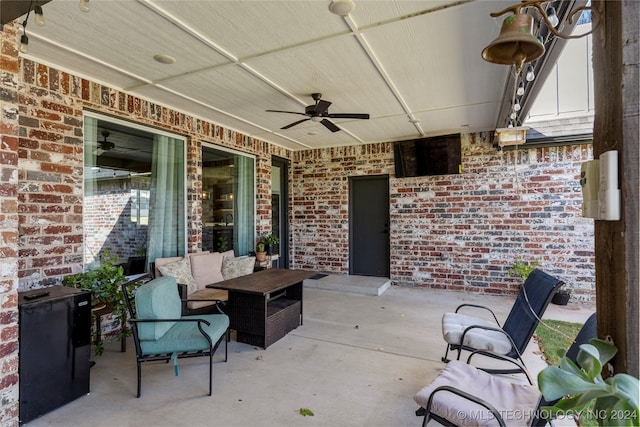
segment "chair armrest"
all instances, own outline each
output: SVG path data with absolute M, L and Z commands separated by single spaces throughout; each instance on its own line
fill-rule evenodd
M 489 311 L 492 315 L 496 323 L 500 326 L 500 324 L 494 312 L 489 308 L 485 306 L 473 304 L 461 304 L 456 308 L 455 313 L 458 313 L 459 309 L 463 308 L 464 307 L 470 307 L 477 308 Z
M 534 385 L 531 378 L 528 373 L 526 367 L 515 359 L 504 355 L 502 355 L 485 350 L 476 350 L 471 353 L 467 359 L 467 364 L 471 364 L 471 360 L 474 355 L 478 355 L 485 356 L 491 358 L 496 359 L 510 363 L 516 366 L 518 370 L 524 374 L 528 381 L 530 385 Z M 474 366 L 487 372 L 492 374 L 492 368 L 485 369 L 474 365 Z M 501 370 L 495 370 L 498 371 L 503 371 Z
M 226 314 L 220 307 L 221 305 L 224 306 L 226 305 L 226 301 L 221 300 L 217 299 L 182 299 L 183 306 L 187 306 L 185 305 L 190 301 L 197 301 L 201 302 L 203 301 L 207 301 L 216 302 L 215 307 L 217 311 L 221 314 Z
M 187 319 L 181 318 L 179 319 L 128 319 L 128 322 L 133 323 L 140 323 L 163 322 L 197 322 L 198 324 L 203 323 L 210 327 L 210 322 L 204 319 Z
M 497 421 L 501 427 L 506 427 L 506 425 L 498 410 L 494 406 L 487 402 L 479 398 L 454 387 L 450 386 L 440 386 L 434 390 L 430 396 L 428 401 L 426 410 L 427 414 L 431 412 L 432 401 L 437 392 L 448 392 L 459 396 L 476 404 L 481 406 L 490 411 Z M 468 414 L 473 416 L 475 411 Z M 458 411 L 461 416 L 463 411 Z

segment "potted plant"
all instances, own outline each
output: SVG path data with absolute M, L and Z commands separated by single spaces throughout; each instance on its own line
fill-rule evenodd
M 517 257 L 508 270 L 508 274 L 511 276 L 519 276 L 522 280 L 524 282 L 531 272 L 536 269 L 540 262 L 540 259 L 534 259 L 533 261 L 529 262 L 520 257 Z
M 547 401 L 559 400 L 553 407 L 543 407 L 542 410 L 549 410 L 552 416 L 571 414 L 594 419 L 600 426 L 620 425 L 637 426 L 640 413 L 638 394 L 640 383 L 637 378 L 624 373 L 618 373 L 606 379 L 602 378 L 601 371 L 618 351 L 614 345 L 600 339 L 591 339 L 588 344 L 581 345 L 578 356 L 579 366 L 564 356 L 559 366 L 548 366 L 539 373 L 538 378 L 539 389 Z
M 267 234 L 263 236 L 262 236 L 260 240 L 264 243 L 268 256 L 272 254 L 275 247 L 279 242 L 279 238 L 273 234 Z
M 551 302 L 554 304 L 563 306 L 568 304 L 571 296 L 571 289 L 568 285 L 564 284 L 553 296 Z
M 267 253 L 265 249 L 265 244 L 261 241 L 259 241 L 256 246 L 256 261 L 260 262 L 264 262 L 266 259 Z
M 126 280 L 123 267 L 115 264 L 117 263 L 117 256 L 112 256 L 109 250 L 105 250 L 100 258 L 100 266 L 96 268 L 78 274 L 66 276 L 62 282 L 63 285 L 76 288 L 90 290 L 92 297 L 92 317 L 95 317 L 95 311 L 105 308 L 110 308 L 115 317 L 117 325 L 121 328 L 116 337 L 122 339 L 129 335 L 130 331 L 126 326 L 126 306 L 123 298 L 121 286 Z M 96 355 L 100 355 L 104 352 L 104 348 L 100 333 L 97 331 L 93 343 L 95 347 Z

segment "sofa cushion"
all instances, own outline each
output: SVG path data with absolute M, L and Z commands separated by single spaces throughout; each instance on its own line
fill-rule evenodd
M 160 277 L 162 274 L 157 267 L 164 265 L 180 260 L 184 257 L 180 256 L 176 256 L 178 257 L 156 258 L 154 261 L 154 271 L 155 277 Z M 209 253 L 209 251 L 201 251 L 203 252 L 192 253 L 185 255 L 190 258 L 190 259 L 195 256 L 204 255 Z
M 215 302 L 209 301 L 196 301 L 200 299 L 205 300 L 210 300 L 214 299 L 224 301 L 228 301 L 228 292 L 224 290 L 208 288 L 204 288 L 197 291 L 193 293 L 188 296 L 189 301 L 186 306 L 190 309 L 196 309 L 209 306 L 215 304 Z
M 189 294 L 197 290 L 197 284 L 191 273 L 191 264 L 188 256 L 182 257 L 182 259 L 163 265 L 157 267 L 160 272 L 163 276 L 170 276 L 175 278 L 177 283 L 187 285 L 188 293 Z
M 162 274 L 159 269 L 160 266 L 163 266 L 183 259 L 184 258 L 180 256 L 178 257 L 156 258 L 154 262 L 154 277 L 157 278 L 162 276 Z
M 189 258 L 190 259 L 191 267 L 191 273 L 197 284 L 198 290 L 206 289 L 206 285 L 224 280 L 222 273 L 223 254 L 215 252 Z
M 253 273 L 255 265 L 255 257 L 248 257 L 244 257 L 224 258 L 222 264 L 222 273 L 224 280 L 228 280 L 233 278 L 242 276 Z
M 234 250 L 230 249 L 232 250 L 227 250 L 229 251 L 222 252 L 223 259 L 226 258 L 231 258 L 235 257 L 235 255 Z
M 136 318 L 140 319 L 180 319 L 182 307 L 175 278 L 170 276 L 157 278 L 152 280 L 138 288 L 135 293 Z M 138 323 L 139 340 L 155 340 L 163 336 L 168 330 L 174 326 L 175 322 L 151 322 L 147 323 Z

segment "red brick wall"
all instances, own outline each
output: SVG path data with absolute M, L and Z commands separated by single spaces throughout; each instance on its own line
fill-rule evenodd
M 18 94 L 21 90 L 18 72 L 19 66 L 15 40 L 17 26 L 6 25 L 0 35 L 0 237 L 0 403 L 0 426 L 18 426 L 18 308 L 18 246 L 19 242 L 18 221 L 18 116 Z
M 19 78 L 25 89 L 20 92 L 19 182 L 20 186 L 19 206 L 20 222 L 25 233 L 25 243 L 21 246 L 19 275 L 21 289 L 58 284 L 63 276 L 82 269 L 83 232 L 82 219 L 83 112 L 85 108 L 125 118 L 187 136 L 187 213 L 188 251 L 200 251 L 202 238 L 201 175 L 201 142 L 208 142 L 251 154 L 256 156 L 258 190 L 257 207 L 259 227 L 267 228 L 262 219 L 270 217 L 270 163 L 272 155 L 288 158 L 291 154 L 286 150 L 240 134 L 211 123 L 87 80 L 21 58 Z
M 348 274 L 349 239 L 348 208 L 348 177 L 369 174 L 390 174 L 391 279 L 400 284 L 482 293 L 503 294 L 516 292 L 520 281 L 508 276 L 507 270 L 517 255 L 529 260 L 540 259 L 540 267 L 573 286 L 577 299 L 594 300 L 593 220 L 581 218 L 580 163 L 592 158 L 591 145 L 581 145 L 500 152 L 495 149 L 484 134 L 462 135 L 463 174 L 455 175 L 394 179 L 392 144 L 377 144 L 295 152 L 292 201 L 294 220 L 292 228 L 294 243 L 293 263 L 294 267 L 343 274 Z

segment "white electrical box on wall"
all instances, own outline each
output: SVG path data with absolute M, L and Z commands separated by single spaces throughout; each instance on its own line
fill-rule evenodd
M 618 187 L 618 152 L 614 150 L 602 154 L 599 159 L 585 162 L 582 164 L 580 182 L 582 188 L 583 198 L 583 207 L 582 205 L 583 216 L 596 219 L 605 220 L 620 220 L 620 191 Z

